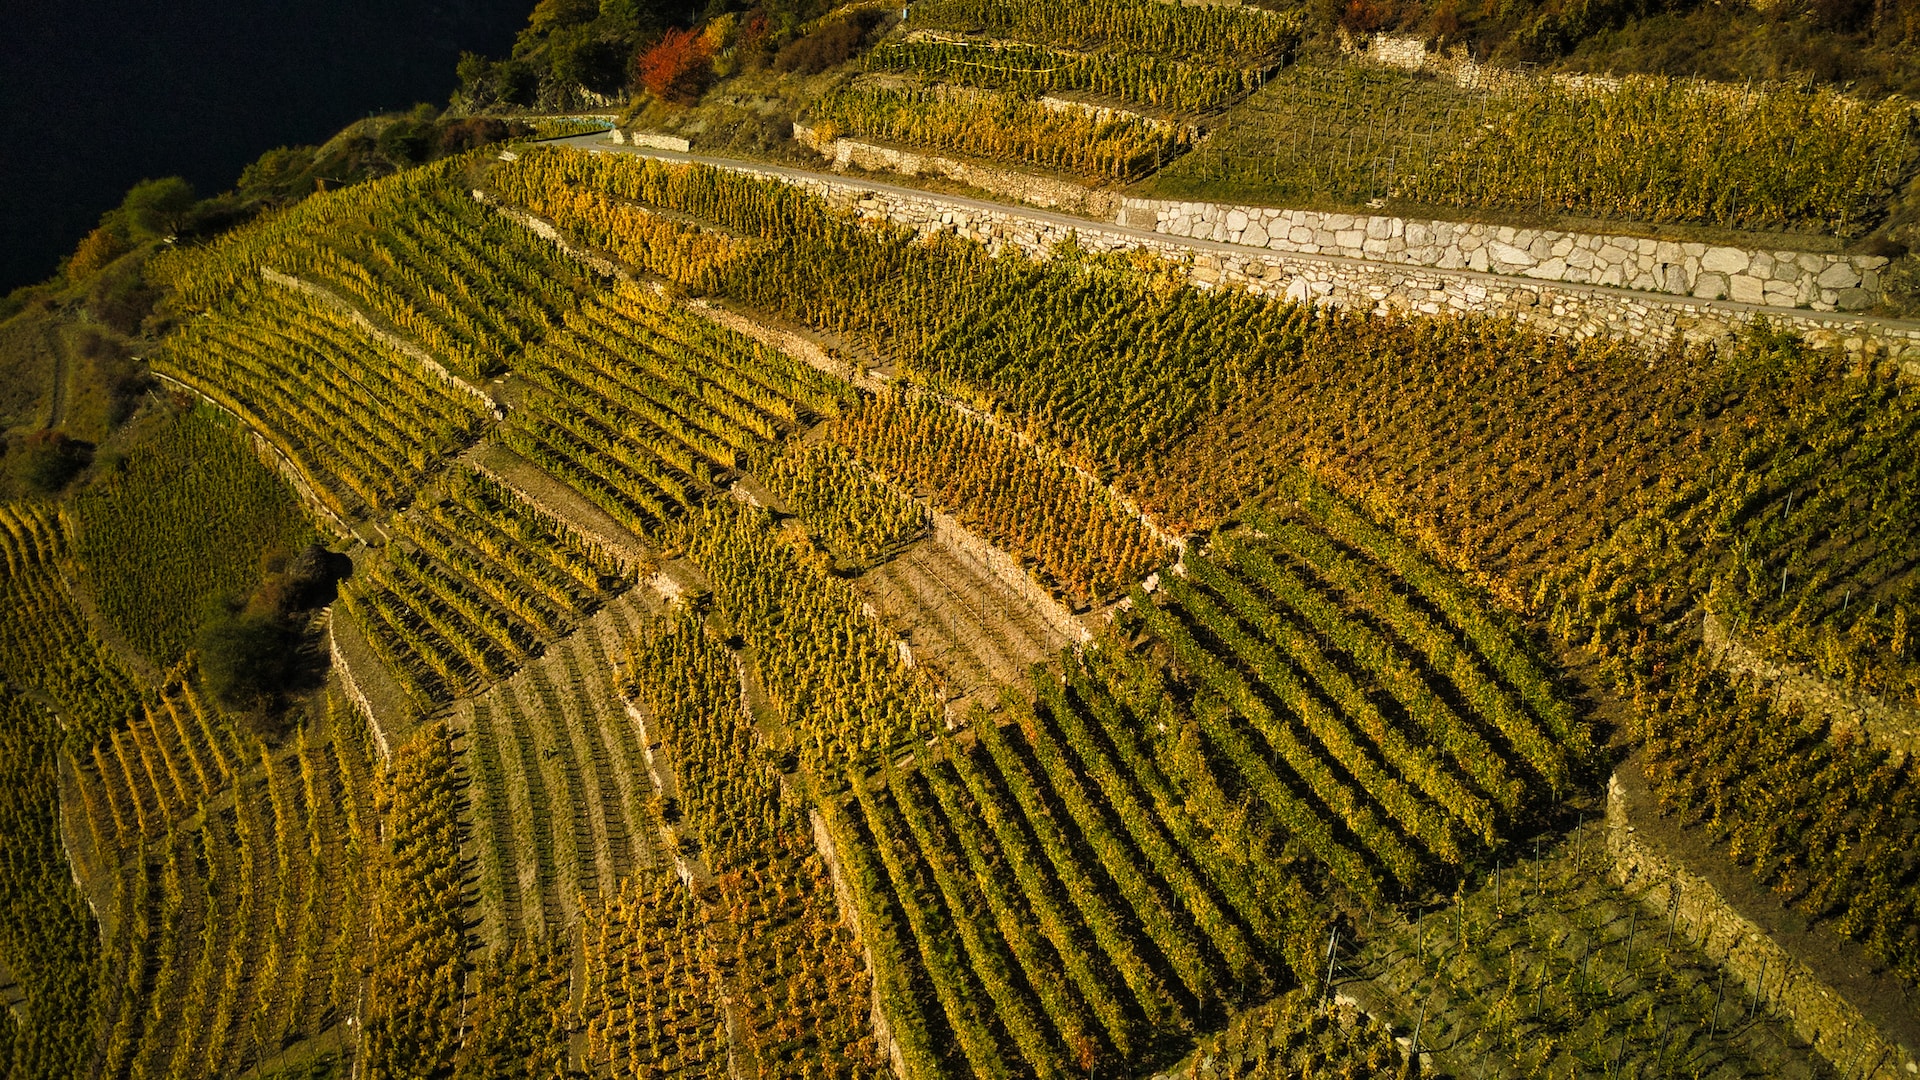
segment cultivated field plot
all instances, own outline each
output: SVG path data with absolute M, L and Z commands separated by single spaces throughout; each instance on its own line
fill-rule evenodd
M 882 42 L 865 59 L 869 77 L 842 87 L 814 104 L 807 115 L 817 137 L 844 136 L 1033 167 L 1107 182 L 1124 181 L 1148 174 L 1190 147 L 1193 128 L 1183 117 L 1220 108 L 1254 90 L 1298 40 L 1298 20 L 1249 7 L 1158 7 L 1144 0 L 1119 0 L 1089 6 L 1057 2 L 1026 4 L 959 2 L 925 3 L 911 12 L 904 37 Z
M 967 555 L 931 538 L 917 543 L 856 579 L 853 586 L 866 596 L 883 619 L 902 634 L 916 663 L 925 663 L 936 671 L 953 713 L 964 716 L 975 706 L 993 707 L 1000 687 L 1020 682 L 1030 665 L 1049 660 L 1070 641 L 1036 612 L 1027 599 Z
M 619 559 L 509 490 L 478 473 L 456 467 L 434 491 L 438 498 L 394 519 L 390 531 L 395 540 L 379 555 L 368 554 L 342 593 L 344 611 L 360 621 L 368 641 L 418 710 L 427 711 L 512 673 L 627 585 Z
M 1384 1008 L 1420 1030 L 1420 1046 L 1446 1074 L 1494 1077 L 1553 1076 L 1693 1076 L 1705 1078 L 1774 1077 L 1790 1080 L 1833 1075 L 1785 1023 L 1755 1001 L 1692 943 L 1694 929 L 1658 912 L 1667 895 L 1632 898 L 1611 883 L 1609 859 L 1592 823 L 1535 857 L 1515 859 L 1487 874 L 1456 903 L 1421 911 L 1342 957 L 1336 983 L 1374 1008 Z
M 811 367 L 698 316 L 640 286 L 620 285 L 567 318 L 565 332 L 529 356 L 521 372 L 542 390 L 511 415 L 502 440 L 523 457 L 572 486 L 630 530 L 649 536 L 724 485 L 749 455 L 766 449 L 801 424 L 838 411 L 852 389 Z
M 154 370 L 192 387 L 268 438 L 291 461 L 305 483 L 330 512 L 349 520 L 405 507 L 436 462 L 475 440 L 490 417 L 486 405 L 470 394 L 457 391 L 415 359 L 369 333 L 339 309 L 287 288 L 251 285 L 220 310 L 195 321 L 150 361 Z
M 1146 194 L 1282 205 L 1328 201 L 1353 206 L 1388 197 L 1417 204 L 1551 212 L 1641 222 L 1683 222 L 1736 228 L 1857 234 L 1872 226 L 1920 151 L 1911 105 L 1897 100 L 1872 103 L 1832 90 L 1782 84 L 1745 87 L 1641 76 L 1586 87 L 1517 75 L 1488 90 L 1466 90 L 1441 79 L 1362 64 L 1313 59 L 1283 71 L 1224 118 L 1205 143 L 1167 168 L 1141 189 Z
M 526 940 L 560 940 L 578 917 L 582 902 L 610 902 L 625 881 L 659 868 L 658 835 L 639 731 L 626 714 L 615 688 L 615 662 L 647 619 L 630 592 L 613 601 L 510 678 L 456 709 L 455 728 L 463 769 L 472 782 L 466 801 L 470 856 L 476 863 L 481 939 L 496 951 Z
M 1194 712 L 1212 752 L 1230 764 L 1234 787 L 1254 793 L 1265 810 L 1317 856 L 1347 888 L 1366 898 L 1412 897 L 1498 846 L 1515 828 L 1532 822 L 1589 767 L 1591 737 L 1556 689 L 1548 666 L 1458 584 L 1404 543 L 1321 489 L 1306 484 L 1296 509 L 1250 516 L 1247 530 L 1215 537 L 1210 554 L 1189 557 L 1166 581 L 1164 604 L 1141 604 L 1141 617 L 1194 687 Z
M 172 684 L 144 716 L 76 755 L 72 763 L 90 871 L 104 875 L 109 904 L 100 911 L 112 992 L 100 1005 L 105 1025 L 104 1066 L 108 1075 L 228 1075 L 262 1064 L 296 1041 L 331 1038 L 360 993 L 359 959 L 367 931 L 371 867 L 362 855 L 378 844 L 368 754 L 361 720 L 339 696 L 328 695 L 326 722 L 272 748 L 209 709 L 188 684 Z

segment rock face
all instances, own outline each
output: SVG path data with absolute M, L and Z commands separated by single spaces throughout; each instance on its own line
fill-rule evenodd
M 1879 273 L 1889 260 L 1876 256 L 1751 249 L 1657 240 L 1643 237 L 1521 228 L 1466 222 L 1427 221 L 1382 215 L 1357 215 L 1209 203 L 1123 198 L 1114 219 L 1116 223 L 1175 236 L 1244 245 L 1279 252 L 1341 256 L 1440 269 L 1464 268 L 1573 284 L 1587 284 L 1776 307 L 1801 307 L 1819 311 L 1862 310 L 1878 302 Z

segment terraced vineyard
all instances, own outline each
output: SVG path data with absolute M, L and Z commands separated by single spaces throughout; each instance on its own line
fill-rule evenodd
M 1340 961 L 1348 991 L 1376 1009 L 1384 1005 L 1419 1016 L 1420 1046 L 1448 1074 L 1496 1077 L 1547 1075 L 1672 1075 L 1803 1078 L 1830 1074 L 1788 1026 L 1771 1016 L 1697 948 L 1696 932 L 1610 884 L 1597 827 L 1590 824 L 1542 857 L 1516 858 L 1496 868 L 1452 904 L 1415 913 L 1411 920 L 1396 923 Z
M 340 698 L 329 696 L 325 721 L 274 748 L 234 728 L 231 718 L 212 712 L 187 683 L 174 683 L 137 720 L 90 747 L 67 766 L 79 800 L 67 810 L 83 846 L 75 861 L 99 889 L 109 991 L 99 998 L 103 1026 L 102 1065 L 109 1075 L 204 1075 L 234 1073 L 266 1062 L 295 1040 L 343 1040 L 338 1026 L 359 997 L 371 887 L 365 855 L 378 844 L 368 753 L 357 716 Z
M 101 641 L 73 600 L 62 578 L 73 554 L 64 521 L 45 507 L 30 505 L 0 505 L 0 545 L 4 545 L 5 573 L 0 586 L 0 671 L 10 683 L 44 696 L 62 716 L 66 727 L 87 739 L 106 732 L 139 712 L 142 692 Z
M 453 469 L 446 478 L 443 498 L 395 519 L 392 531 L 399 540 L 378 557 L 370 555 L 343 594 L 343 609 L 363 624 L 370 643 L 418 708 L 427 709 L 504 677 L 538 654 L 624 586 L 622 566 L 615 557 L 497 483 L 466 469 Z
M 559 479 L 574 486 L 622 524 L 642 535 L 652 534 L 719 489 L 750 454 L 763 450 L 802 421 L 837 412 L 851 391 L 824 374 L 668 302 L 642 287 L 621 285 L 567 318 L 566 332 L 530 356 L 523 373 L 543 391 L 513 413 L 503 437 L 506 444 Z
M 339 309 L 292 290 L 248 284 L 227 307 L 186 327 L 151 364 L 156 372 L 179 381 L 235 415 L 284 454 L 302 485 L 328 511 L 342 520 L 403 508 L 438 461 L 471 442 L 489 416 L 488 407 L 354 322 Z M 378 410 L 361 407 L 369 401 L 383 404 Z
M 980 717 L 966 735 L 919 754 L 910 769 L 882 761 L 877 775 L 850 774 L 851 793 L 828 804 L 829 821 L 853 884 L 876 963 L 876 978 L 913 1071 L 970 1070 L 975 1073 L 1060 1075 L 1091 1067 L 1136 1068 L 1155 1062 L 1171 1039 L 1206 1026 L 1227 1007 L 1314 977 L 1310 958 L 1321 917 L 1292 869 L 1260 857 L 1216 821 L 1196 816 L 1147 746 L 1147 725 L 1168 715 L 1140 685 L 1113 685 L 1104 662 L 1069 663 L 1067 676 L 1036 675 L 1036 704 L 1018 703 L 1011 725 Z
M 839 88 L 811 106 L 808 117 L 818 138 L 848 137 L 1032 167 L 1111 183 L 1144 177 L 1190 148 L 1193 127 L 1171 118 L 1218 109 L 1254 90 L 1298 41 L 1298 21 L 1248 6 L 1169 11 L 1140 0 L 1111 0 L 1086 9 L 1071 4 L 931 3 L 910 11 L 905 37 L 883 42 L 868 54 L 863 66 L 876 77 Z M 1047 97 L 1063 92 L 1086 97 L 1082 103 Z M 1163 115 L 1149 117 L 1132 111 L 1143 106 Z
M 1790 1033 L 1844 1013 L 1809 974 L 1780 975 L 1758 1001 L 1694 944 L 1658 891 L 1628 895 L 1609 883 L 1589 814 L 1613 764 L 1632 751 L 1671 826 L 1729 857 L 1728 904 L 1769 887 L 1806 921 L 1778 942 L 1858 946 L 1904 996 L 1916 977 L 1913 765 L 1889 746 L 1913 694 L 1912 374 L 1772 333 L 1652 353 L 1619 340 L 1556 339 L 1511 322 L 1406 318 L 1294 305 L 1190 283 L 1149 254 L 1061 247 L 1049 258 L 918 236 L 764 174 L 584 153 L 576 145 L 475 154 L 317 195 L 219 235 L 176 237 L 145 280 L 165 291 L 144 352 L 170 399 L 93 449 L 9 436 L 1 481 L 72 453 L 80 474 L 69 492 L 0 505 L 0 1062 L 13 1075 L 875 1079 L 1268 1076 L 1904 1076 L 1867 1019 L 1821 1032 L 1818 1053 Z M 1267 116 L 1266 81 L 1300 43 L 1303 18 L 1245 6 L 1123 0 L 924 0 L 903 15 L 840 11 L 797 30 L 745 14 L 665 50 L 707 50 L 780 89 L 779 122 L 887 139 L 1107 181 L 1136 175 L 1185 147 L 1194 112 Z M 1347 83 L 1305 63 L 1279 75 L 1301 108 L 1274 122 L 1301 153 L 1271 156 L 1250 182 L 1516 206 L 1533 189 L 1560 207 L 1847 233 L 1912 169 L 1896 112 L 1822 90 L 1689 97 L 1691 84 L 1635 83 L 1641 102 L 1503 98 L 1501 115 L 1469 118 L 1452 90 Z M 321 535 L 352 566 L 294 604 L 281 548 Z M 1692 132 L 1698 178 L 1661 179 L 1652 151 Z M 1460 168 L 1460 145 L 1534 167 L 1497 183 Z M 1603 163 L 1630 142 L 1638 158 L 1584 188 L 1569 140 Z M 1803 183 L 1795 169 L 1878 154 L 1889 164 Z M 1748 116 L 1743 165 L 1701 132 Z M 1461 131 L 1456 146 L 1420 143 L 1422 109 Z M 712 118 L 660 97 L 635 115 Z M 1821 130 L 1784 146 L 1768 133 L 1792 120 Z M 1752 196 L 1742 210 L 1701 196 L 1702 185 Z M 1248 155 L 1217 131 L 1202 153 Z
M 1311 482 L 1301 483 L 1295 512 L 1252 517 L 1246 534 L 1216 537 L 1211 556 L 1189 557 L 1165 583 L 1165 604 L 1136 599 L 1143 623 L 1166 647 L 1195 689 L 1194 710 L 1208 744 L 1283 827 L 1301 839 L 1344 885 L 1365 897 L 1412 896 L 1501 844 L 1503 835 L 1533 820 L 1550 798 L 1569 792 L 1592 757 L 1591 737 L 1559 695 L 1544 662 L 1431 563 Z
M 551 332 L 560 316 L 575 306 L 586 271 L 473 197 L 457 181 L 458 160 L 307 200 L 264 227 L 225 237 L 204 254 L 171 261 L 163 272 L 184 302 L 203 309 L 218 309 L 270 270 L 322 285 L 430 352 L 446 369 L 472 379 L 495 374 Z
M 536 661 L 456 710 L 462 766 L 471 783 L 466 800 L 468 846 L 477 868 L 476 893 L 482 915 L 478 935 L 496 954 L 525 941 L 563 941 L 586 904 L 603 912 L 630 883 L 642 881 L 662 867 L 656 817 L 641 737 L 621 707 L 612 682 L 614 658 L 622 655 L 646 618 L 630 593 L 609 604 Z
M 1641 76 L 1587 86 L 1516 75 L 1472 91 L 1410 73 L 1342 62 L 1318 61 L 1290 67 L 1220 121 L 1219 131 L 1202 150 L 1175 163 L 1147 189 L 1159 197 L 1182 198 L 1205 190 L 1209 198 L 1273 205 L 1328 198 L 1355 207 L 1377 198 L 1397 198 L 1418 205 L 1535 210 L 1632 221 L 1703 223 L 1737 228 L 1860 233 L 1891 195 L 1898 177 L 1919 152 L 1910 105 L 1899 101 L 1869 102 L 1835 91 L 1783 84 L 1736 87 L 1699 81 Z

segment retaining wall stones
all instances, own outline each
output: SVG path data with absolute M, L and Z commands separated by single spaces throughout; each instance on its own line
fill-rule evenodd
M 1613 876 L 1618 883 L 1665 919 L 1670 918 L 1771 1011 L 1789 1020 L 1797 1032 L 1844 1077 L 1854 1080 L 1909 1080 L 1920 1068 L 1912 1050 L 1890 1039 L 1845 998 L 1779 944 L 1767 932 L 1733 908 L 1708 880 L 1670 859 L 1666 853 L 1639 837 L 1630 817 L 1629 770 L 1621 770 L 1610 780 L 1607 809 L 1607 843 L 1614 862 Z
M 653 132 L 641 131 L 622 132 L 617 126 L 611 133 L 611 140 L 617 144 L 625 144 L 683 153 L 690 152 L 690 142 L 685 138 Z
M 1610 286 L 1639 291 L 1770 306 L 1850 311 L 1867 309 L 1879 301 L 1884 257 L 1721 246 L 1612 234 L 1581 233 L 1497 225 L 1207 203 L 1124 198 L 1119 201 L 1118 223 L 1171 235 L 1285 252 L 1333 255 L 1446 270 L 1463 269 L 1556 282 Z
M 1144 250 L 1185 266 L 1188 278 L 1200 286 L 1244 289 L 1256 294 L 1384 314 L 1479 314 L 1505 316 L 1543 331 L 1583 337 L 1610 334 L 1658 347 L 1677 342 L 1694 344 L 1726 339 L 1758 321 L 1801 334 L 1816 347 L 1838 346 L 1855 355 L 1899 359 L 1915 377 L 1920 377 L 1920 322 L 1906 322 L 1635 291 L 1616 287 L 1525 278 L 1472 270 L 1406 265 L 1338 255 L 1283 252 L 1208 240 L 1183 239 L 1151 231 L 932 193 L 863 184 L 854 180 L 740 162 L 705 159 L 701 163 L 797 186 L 860 218 L 908 227 L 924 235 L 948 234 L 979 242 L 996 251 L 1012 249 L 1043 258 L 1068 239 L 1092 251 Z
M 1042 208 L 1068 210 L 1106 219 L 1114 213 L 1118 198 L 1114 193 L 1065 180 L 845 138 L 824 138 L 805 125 L 794 124 L 795 139 L 823 154 L 837 172 L 853 166 L 870 172 L 890 172 L 905 176 L 942 176 L 1001 197 L 1015 199 Z

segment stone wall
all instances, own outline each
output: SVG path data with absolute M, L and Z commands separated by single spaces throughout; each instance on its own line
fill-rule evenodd
M 611 133 L 610 138 L 615 144 L 624 144 L 682 153 L 690 153 L 690 143 L 688 139 L 655 132 L 641 131 L 624 132 L 616 127 Z
M 1607 810 L 1607 842 L 1614 861 L 1614 880 L 1664 919 L 1669 919 L 1771 1011 L 1789 1020 L 1797 1033 L 1843 1076 L 1860 1080 L 1899 1080 L 1920 1070 L 1912 1051 L 1887 1037 L 1850 1002 L 1775 941 L 1773 937 L 1730 905 L 1708 880 L 1669 858 L 1666 853 L 1639 837 L 1629 812 L 1630 798 L 1621 772 L 1610 780 Z
M 1331 255 L 1447 270 L 1465 269 L 1555 282 L 1612 286 L 1639 291 L 1779 307 L 1801 307 L 1820 311 L 1861 310 L 1877 304 L 1885 257 L 1739 248 L 1612 234 L 1595 234 L 1472 223 L 1206 203 L 1125 198 L 1120 200 L 1118 224 L 1184 237 L 1286 252 Z
M 861 183 L 856 180 L 740 162 L 705 161 L 710 165 L 793 185 L 859 217 L 910 228 L 923 235 L 948 234 L 979 242 L 996 251 L 1012 249 L 1041 258 L 1069 239 L 1093 251 L 1145 250 L 1184 266 L 1189 279 L 1203 287 L 1224 287 L 1349 309 L 1402 314 L 1469 313 L 1504 316 L 1544 331 L 1579 336 L 1616 335 L 1657 347 L 1674 342 L 1699 343 L 1725 339 L 1757 321 L 1802 334 L 1816 347 L 1838 346 L 1853 354 L 1899 359 L 1913 375 L 1920 378 L 1920 323 L 1639 292 L 1608 286 L 1531 279 L 1471 270 L 1397 264 L 1338 255 L 1285 252 L 1207 240 L 1183 239 L 1152 231 L 935 193 Z
M 1067 180 L 845 138 L 825 138 L 808 125 L 794 124 L 795 139 L 821 153 L 837 172 L 853 167 L 872 172 L 890 172 L 905 176 L 931 176 L 947 178 L 992 194 L 1044 208 L 1066 210 L 1103 218 L 1113 216 L 1118 197 L 1112 192 Z

